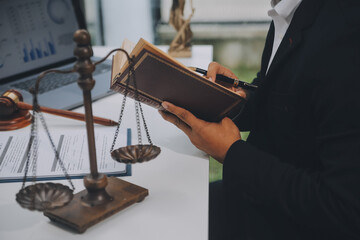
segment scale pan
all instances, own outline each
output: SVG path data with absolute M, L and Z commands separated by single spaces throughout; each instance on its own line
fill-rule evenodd
M 161 151 L 160 148 L 154 145 L 147 144 L 145 145 L 132 145 L 120 148 L 112 151 L 111 154 L 112 158 L 116 161 L 123 163 L 130 164 L 128 163 L 133 163 L 149 161 L 155 158 L 159 155 Z
M 39 183 L 32 185 L 26 187 L 20 190 L 16 195 L 16 200 L 22 207 L 30 210 L 34 210 L 43 211 L 52 209 L 64 206 L 72 200 L 73 196 L 73 192 L 70 188 L 64 185 L 49 182 L 47 183 Z

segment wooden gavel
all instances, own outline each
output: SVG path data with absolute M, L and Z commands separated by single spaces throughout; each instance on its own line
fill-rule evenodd
M 12 89 L 5 92 L 0 98 L 0 118 L 6 118 L 10 117 L 19 110 L 30 110 L 34 107 L 29 104 L 23 102 L 23 98 L 20 92 Z M 51 114 L 72 119 L 78 120 L 85 121 L 85 117 L 84 114 L 64 110 L 56 109 L 45 107 L 40 107 L 40 111 Z M 93 116 L 94 122 L 95 123 L 107 126 L 114 126 L 118 124 L 117 122 L 107 119 Z

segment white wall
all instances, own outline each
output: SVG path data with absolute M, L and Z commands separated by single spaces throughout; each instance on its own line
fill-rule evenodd
M 103 14 L 103 21 L 105 45 L 115 47 L 120 47 L 125 37 L 135 43 L 139 40 L 140 36 L 150 42 L 153 42 L 154 36 L 152 28 L 151 5 L 149 0 L 102 0 Z

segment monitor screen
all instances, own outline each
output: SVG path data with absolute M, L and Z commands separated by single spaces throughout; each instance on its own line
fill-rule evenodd
M 79 28 L 73 5 L 71 0 L 0 0 L 0 79 L 2 79 L 40 68 L 52 64 L 72 58 L 75 45 L 72 40 L 74 32 Z

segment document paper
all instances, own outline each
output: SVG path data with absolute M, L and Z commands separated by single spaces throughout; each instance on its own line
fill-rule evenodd
M 80 178 L 90 173 L 90 168 L 87 136 L 85 131 L 63 131 L 52 135 L 53 141 L 68 174 L 73 178 Z M 20 134 L 2 133 L 0 139 L 0 182 L 18 181 L 22 181 L 24 176 L 26 166 L 27 156 L 26 152 L 29 139 L 29 134 L 22 133 Z M 47 135 L 39 132 L 36 171 L 36 180 L 64 179 L 65 175 L 59 163 L 56 158 Z M 111 158 L 110 149 L 113 139 L 113 132 L 106 131 L 104 132 L 95 132 L 96 148 L 98 171 L 111 176 L 130 175 L 130 166 L 125 164 L 116 162 Z M 28 173 L 28 181 L 32 180 L 34 169 L 33 162 L 31 157 Z M 123 146 L 127 145 L 126 135 L 119 135 L 117 144 Z

